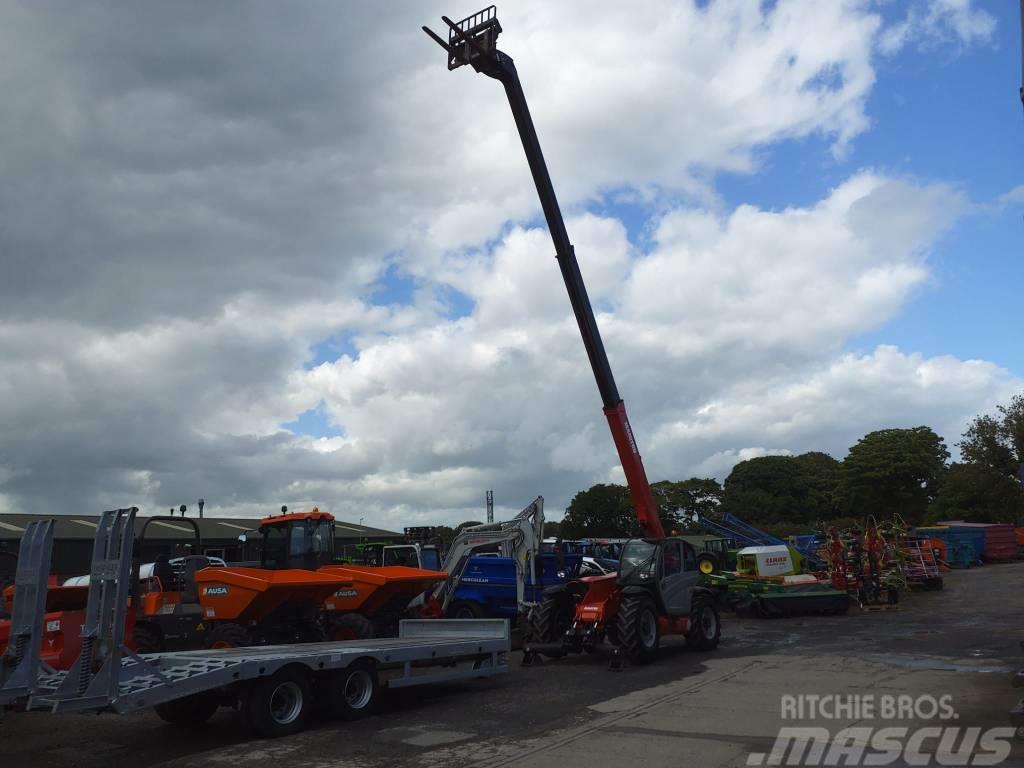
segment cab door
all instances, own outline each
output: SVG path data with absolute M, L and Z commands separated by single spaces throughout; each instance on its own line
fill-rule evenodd
M 697 564 L 696 550 L 689 543 L 677 538 L 665 539 L 662 545 L 662 568 L 661 589 L 662 597 L 666 610 L 670 616 L 680 616 L 689 614 L 692 592 L 700 576 Z
M 666 612 L 671 616 L 684 615 L 688 609 L 688 602 L 683 580 L 684 576 L 682 542 L 678 539 L 665 539 L 661 546 L 661 567 L 660 590 Z

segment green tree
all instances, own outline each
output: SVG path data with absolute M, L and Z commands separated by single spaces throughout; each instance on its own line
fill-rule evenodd
M 1017 481 L 987 465 L 979 463 L 955 463 L 950 466 L 943 479 L 939 492 L 929 507 L 928 518 L 932 521 L 956 519 L 972 522 L 1016 522 L 1024 513 L 1024 496 Z
M 1021 466 L 1024 462 L 1024 394 L 1018 394 L 1012 398 L 1009 404 L 997 406 L 998 416 L 979 415 L 971 422 L 958 444 L 964 463 L 984 465 L 1005 476 L 1020 477 Z
M 659 516 L 665 531 L 682 530 L 693 527 L 691 521 L 697 515 L 711 515 L 717 510 L 721 503 L 723 491 L 721 485 L 713 478 L 700 478 L 695 477 L 680 482 L 662 481 L 652 484 L 652 491 L 659 510 Z
M 561 533 L 564 538 L 605 537 L 627 537 L 637 535 L 639 532 L 628 489 L 618 484 L 597 484 L 587 490 L 578 492 L 571 502 L 562 521 Z
M 725 481 L 723 503 L 725 509 L 753 525 L 762 526 L 790 525 L 794 528 L 803 527 L 819 519 L 827 519 L 833 516 L 835 509 L 834 498 L 838 475 L 839 462 L 827 454 L 818 451 L 794 456 L 779 455 L 759 457 L 738 463 Z
M 906 429 L 888 429 L 872 432 L 864 436 L 850 450 L 840 467 L 837 490 L 840 504 L 846 513 L 858 517 L 869 515 L 888 516 L 897 513 L 913 524 L 920 523 L 925 517 L 929 505 L 938 492 L 949 453 L 942 439 L 927 426 Z

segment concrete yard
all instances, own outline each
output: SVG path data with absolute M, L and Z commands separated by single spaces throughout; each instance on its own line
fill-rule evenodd
M 274 741 L 247 741 L 231 710 L 223 710 L 205 728 L 187 733 L 165 725 L 151 712 L 130 716 L 52 716 L 36 713 L 10 713 L 0 727 L 0 766 L 100 768 L 168 766 L 208 766 L 296 768 L 439 766 L 558 766 L 631 767 L 747 765 L 752 753 L 770 753 L 780 726 L 823 726 L 835 732 L 846 726 L 910 726 L 1006 727 L 1008 711 L 1022 695 L 1009 684 L 1012 671 L 1024 664 L 1019 644 L 1024 637 L 1024 562 L 948 573 L 944 592 L 908 594 L 897 611 L 862 613 L 854 608 L 847 616 L 762 620 L 725 617 L 722 646 L 712 654 L 688 653 L 676 639 L 667 640 L 657 664 L 612 672 L 597 658 L 581 657 L 528 668 L 518 667 L 518 651 L 510 674 L 492 679 L 392 694 L 382 712 L 355 724 L 320 722 L 301 735 Z M 901 722 L 852 716 L 833 720 L 781 720 L 781 697 L 800 694 L 856 694 L 878 703 L 886 696 L 950 696 L 956 720 L 926 722 L 920 710 Z M 1024 765 L 1024 745 L 1015 741 L 1004 765 Z M 890 765 L 906 765 L 903 753 Z

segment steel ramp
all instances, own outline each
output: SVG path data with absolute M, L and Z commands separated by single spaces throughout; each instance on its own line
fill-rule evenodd
M 31 695 L 36 691 L 40 670 L 40 653 L 45 616 L 48 581 L 53 546 L 54 520 L 45 520 L 29 523 L 21 540 L 16 571 L 14 605 L 7 647 L 0 658 L 0 706 Z
M 137 507 L 102 512 L 93 547 L 85 620 L 81 632 L 81 653 L 67 673 L 59 678 L 59 685 L 51 692 L 37 696 L 38 702 L 50 705 L 55 711 L 66 704 L 76 708 L 101 708 L 115 701 L 119 695 L 122 660 L 125 656 L 139 659 L 124 643 L 126 613 L 131 592 L 132 556 L 134 541 L 134 523 Z

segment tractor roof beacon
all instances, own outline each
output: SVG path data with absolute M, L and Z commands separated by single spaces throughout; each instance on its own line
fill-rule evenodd
M 606 354 L 572 244 L 569 239 L 513 58 L 497 49 L 496 42 L 502 30 L 493 5 L 456 23 L 443 16 L 448 32 L 447 40 L 423 26 L 423 30 L 447 52 L 449 71 L 467 65 L 503 84 L 553 242 L 556 256 L 598 388 L 617 453 L 624 472 L 643 539 L 630 540 L 623 548 L 620 573 L 584 578 L 548 590 L 544 601 L 535 609 L 530 633 L 533 638 L 524 649 L 524 663 L 528 663 L 539 653 L 556 656 L 575 651 L 601 649 L 608 640 L 617 658 L 621 652 L 637 663 L 653 658 L 661 634 L 684 634 L 693 646 L 710 649 L 717 645 L 719 633 L 718 615 L 709 592 L 696 586 L 699 572 L 693 547 L 682 539 L 665 537 L 638 448 Z

